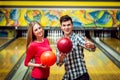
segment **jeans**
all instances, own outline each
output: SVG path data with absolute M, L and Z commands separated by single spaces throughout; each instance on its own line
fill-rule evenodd
M 47 78 L 42 78 L 40 79 L 31 77 L 30 80 L 47 80 Z
M 74 80 L 90 80 L 89 74 L 88 73 L 84 73 L 84 74 L 76 79 Z

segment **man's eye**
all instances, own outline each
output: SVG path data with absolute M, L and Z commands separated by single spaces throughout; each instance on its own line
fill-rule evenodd
M 67 25 L 62 25 L 65 26 Z
M 68 26 L 72 25 L 70 24 L 66 25 Z

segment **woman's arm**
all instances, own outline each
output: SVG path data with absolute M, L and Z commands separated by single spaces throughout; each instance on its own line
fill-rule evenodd
M 30 67 L 39 67 L 46 68 L 46 66 L 41 64 L 37 64 L 32 62 L 29 62 L 28 65 Z

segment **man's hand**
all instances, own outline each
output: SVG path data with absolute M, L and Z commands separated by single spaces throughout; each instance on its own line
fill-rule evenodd
M 59 58 L 61 63 L 62 62 L 63 62 L 65 57 L 66 57 L 67 54 L 65 53 L 60 53 Z
M 89 49 L 95 48 L 94 42 L 93 44 L 91 41 L 86 41 L 85 46 L 87 48 L 91 48 Z

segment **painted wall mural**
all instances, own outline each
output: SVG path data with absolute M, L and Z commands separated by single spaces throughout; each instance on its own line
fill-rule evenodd
M 60 25 L 59 20 L 60 16 L 68 14 L 66 15 L 68 15 L 72 17 L 73 21 L 74 28 L 75 27 L 92 27 L 90 28 L 96 27 L 94 28 L 99 27 L 97 28 L 102 27 L 119 27 L 120 25 L 120 10 L 118 9 L 113 9 L 115 10 L 111 9 L 78 9 L 80 8 L 74 9 L 75 8 L 71 9 L 61 8 L 51 9 L 47 8 L 49 9 L 39 8 L 0 8 L 0 26 L 16 26 L 27 27 L 30 22 L 35 20 L 36 21 L 40 22 L 44 27 L 59 27 Z

